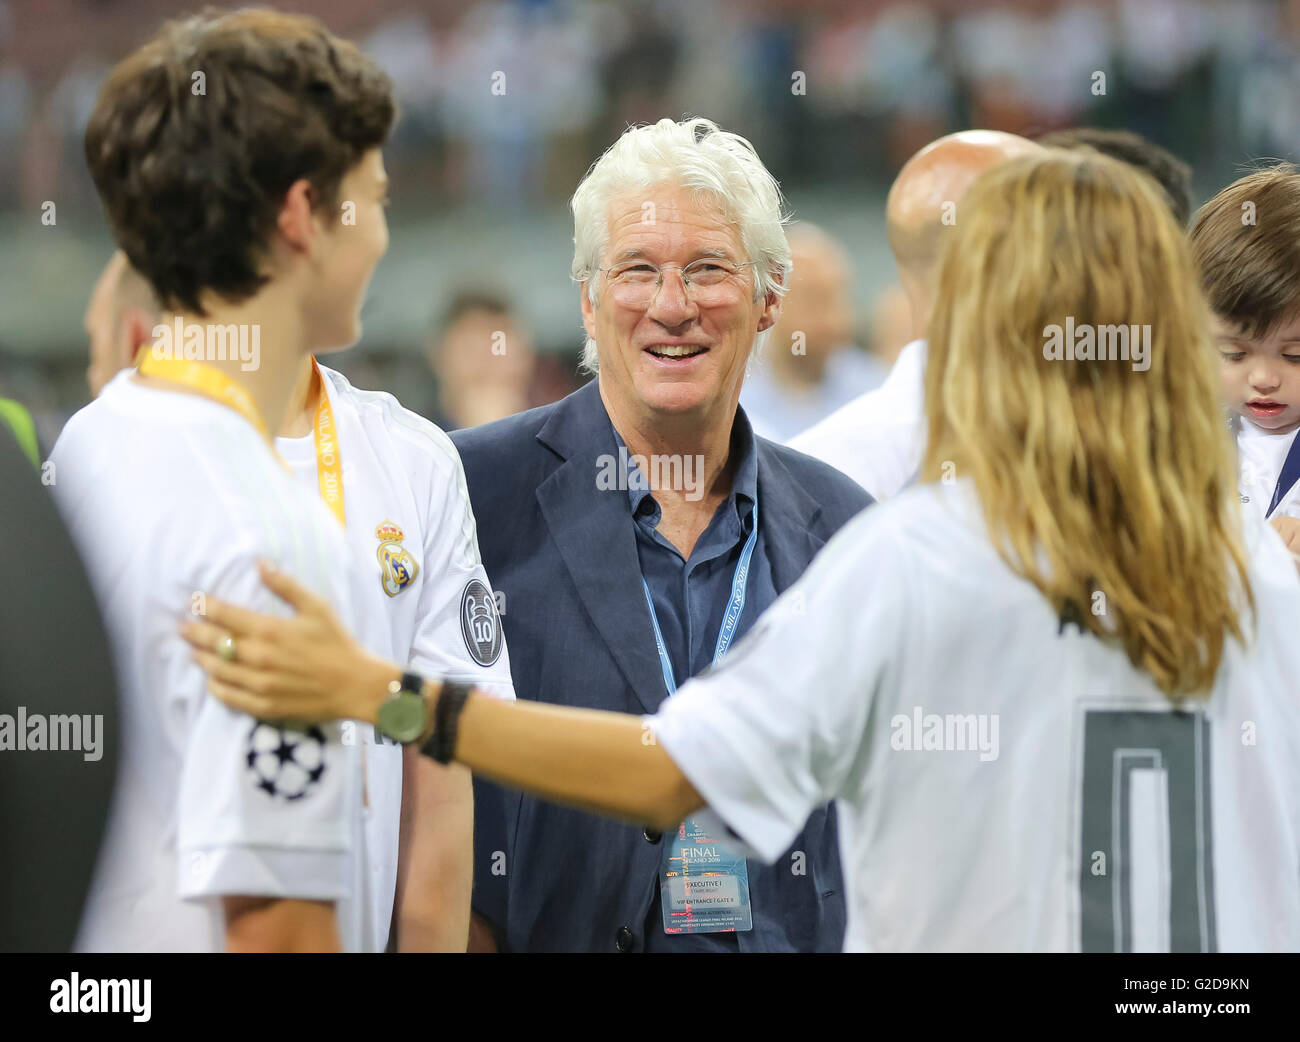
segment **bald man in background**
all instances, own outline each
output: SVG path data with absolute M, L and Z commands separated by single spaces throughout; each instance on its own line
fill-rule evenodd
M 153 293 L 147 282 L 133 269 L 122 251 L 116 251 L 107 263 L 94 287 L 82 322 L 90 341 L 90 361 L 86 375 L 91 398 L 96 398 L 104 386 L 121 370 L 131 365 L 139 347 L 152 341 L 152 331 L 158 320 L 159 310 Z
M 905 346 L 883 384 L 848 403 L 788 443 L 792 448 L 825 461 L 855 480 L 878 501 L 897 494 L 915 476 L 925 447 L 924 380 L 926 332 L 939 259 L 946 232 L 960 219 L 959 201 L 980 173 L 1007 160 L 1044 151 L 1043 146 L 1009 133 L 974 130 L 948 135 L 929 144 L 906 162 L 891 188 L 886 207 L 887 234 L 911 315 L 912 340 Z
M 887 372 L 886 365 L 853 345 L 855 319 L 851 286 L 852 264 L 846 248 L 823 229 L 806 221 L 791 225 L 787 232 L 793 263 L 790 285 L 777 322 L 762 356 L 755 359 L 743 386 L 740 400 L 757 435 L 783 442 L 821 420 L 853 398 L 881 384 Z

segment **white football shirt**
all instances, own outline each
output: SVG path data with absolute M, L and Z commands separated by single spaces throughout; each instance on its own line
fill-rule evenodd
M 1300 642 L 1300 578 L 1278 535 L 1252 515 L 1245 524 L 1259 629 L 1248 651 L 1229 641 L 1212 693 L 1192 711 L 1179 712 L 1120 651 L 1061 623 L 1045 598 L 996 556 L 969 484 L 919 486 L 854 518 L 823 550 L 800 581 L 781 597 L 719 668 L 683 686 L 650 720 L 663 746 L 715 813 L 757 854 L 770 862 L 787 849 L 813 808 L 836 798 L 848 912 L 847 950 L 1300 950 Z
M 878 387 L 856 398 L 787 443 L 791 448 L 822 460 L 849 476 L 879 502 L 896 495 L 916 477 L 924 452 L 926 433 L 924 387 L 927 341 L 918 339 L 904 346 L 884 382 Z
M 255 565 L 260 558 L 271 561 L 330 602 L 346 625 L 355 629 L 347 575 L 349 560 L 342 533 L 322 503 L 295 483 L 251 424 L 232 409 L 205 398 L 141 385 L 127 369 L 67 423 L 52 453 L 55 500 L 86 565 L 110 638 L 120 692 L 122 764 L 106 837 L 76 946 L 88 951 L 223 951 L 226 943 L 222 895 L 255 895 L 341 902 L 360 869 L 361 758 L 343 743 L 339 723 L 300 732 L 282 731 L 229 709 L 207 693 L 206 678 L 177 629 L 208 595 L 263 613 L 288 614 L 288 607 L 263 586 Z M 374 928 L 363 921 L 364 908 L 338 906 L 344 950 L 362 951 Z
M 1286 457 L 1297 436 L 1297 431 L 1279 435 L 1262 430 L 1245 417 L 1238 417 L 1235 422 L 1239 460 L 1240 492 L 1243 503 L 1253 512 L 1264 518 L 1269 506 Z M 1272 517 L 1288 516 L 1300 518 L 1300 481 L 1285 491 Z
M 341 373 L 319 366 L 333 413 L 341 459 L 348 545 L 356 560 L 351 598 L 360 620 L 356 635 L 370 651 L 422 674 L 467 683 L 500 698 L 515 698 L 497 604 L 480 559 L 474 519 L 459 455 L 449 438 L 437 426 L 404 408 L 389 394 L 355 389 Z M 376 929 L 368 947 L 381 951 L 387 946 L 396 885 L 402 784 L 402 746 L 377 736 L 373 726 L 346 725 L 343 738 L 361 746 L 367 776 L 362 812 L 365 823 L 365 871 L 359 891 L 368 907 L 367 921 Z M 314 433 L 301 438 L 278 438 L 275 446 L 306 490 L 320 498 Z

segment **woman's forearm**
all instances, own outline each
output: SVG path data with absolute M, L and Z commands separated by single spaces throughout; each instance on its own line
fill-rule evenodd
M 459 720 L 456 759 L 481 775 L 549 799 L 668 831 L 704 804 L 698 793 L 656 741 L 653 732 L 641 717 L 618 713 L 560 707 L 527 702 L 506 702 L 477 694 L 467 702 Z
M 479 774 L 552 800 L 663 829 L 671 829 L 704 802 L 656 741 L 652 729 L 638 716 L 521 702 L 505 702 L 480 694 L 466 702 L 459 719 L 456 759 Z M 249 612 L 215 599 L 208 600 L 206 618 L 185 620 L 181 631 L 196 649 L 196 659 L 210 675 L 210 690 L 228 706 L 261 719 L 311 721 L 347 719 L 377 723 L 379 713 L 403 675 L 403 668 L 367 652 L 339 623 L 328 603 L 281 573 L 264 569 L 263 577 L 269 587 L 299 611 L 297 616 L 283 619 Z M 425 698 L 433 709 L 442 685 L 436 680 L 425 684 Z M 239 648 L 233 659 L 218 652 L 223 641 Z

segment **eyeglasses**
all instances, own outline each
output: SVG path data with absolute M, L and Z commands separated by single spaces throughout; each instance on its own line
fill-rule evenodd
M 658 266 L 642 260 L 634 260 L 599 269 L 606 277 L 612 296 L 621 304 L 629 306 L 646 306 L 652 301 L 663 284 L 665 269 L 674 268 L 679 269 L 688 297 L 701 306 L 713 306 L 735 300 L 744 281 L 740 272 L 756 263 L 752 261 L 737 264 L 721 258 L 703 258 L 686 265 L 668 265 Z

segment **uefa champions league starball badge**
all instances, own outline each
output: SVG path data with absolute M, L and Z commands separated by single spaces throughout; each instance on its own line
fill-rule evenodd
M 308 795 L 319 782 L 325 771 L 325 734 L 318 725 L 299 730 L 259 722 L 249 731 L 246 764 L 256 779 L 257 788 L 272 798 L 297 801 Z

